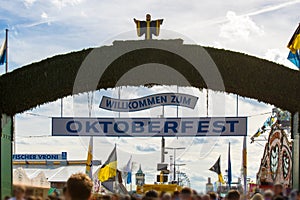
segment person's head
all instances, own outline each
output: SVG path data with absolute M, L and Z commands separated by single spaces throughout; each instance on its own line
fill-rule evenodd
M 299 190 L 295 189 L 291 191 L 289 198 L 291 200 L 300 200 L 300 194 Z
M 151 21 L 151 15 L 150 14 L 146 14 L 146 21 Z
M 193 200 L 202 200 L 202 197 L 198 194 L 193 196 Z
M 146 192 L 144 197 L 146 197 L 144 199 L 150 200 L 154 200 L 159 199 L 159 197 L 158 192 L 154 190 L 151 190 Z
M 206 194 L 202 196 L 202 200 L 210 200 L 210 196 L 207 194 Z
M 227 193 L 226 198 L 226 200 L 240 200 L 240 193 L 236 190 L 231 190 Z
M 109 195 L 104 195 L 99 199 L 104 200 L 111 200 L 113 198 Z
M 172 196 L 172 200 L 179 200 L 179 198 L 180 192 L 178 191 L 174 191 L 173 195 Z
M 48 195 L 48 199 L 51 200 L 57 200 L 57 197 L 54 195 Z
M 131 196 L 128 194 L 126 195 L 122 195 L 120 198 L 120 200 L 131 200 Z
M 280 195 L 277 195 L 273 197 L 273 200 L 285 200 L 285 198 L 284 197 Z
M 272 200 L 274 194 L 271 190 L 267 190 L 263 193 L 265 194 L 263 195 L 265 200 Z
M 264 200 L 264 197 L 259 193 L 255 193 L 257 194 L 254 194 L 250 200 Z
M 65 197 L 67 190 L 67 186 L 65 185 L 62 190 L 62 193 Z
M 161 191 L 159 195 L 160 200 L 166 192 L 167 191 Z
M 74 200 L 86 200 L 90 199 L 92 190 L 93 184 L 92 180 L 85 174 L 83 173 L 77 173 L 72 175 L 71 175 L 69 179 L 67 181 L 67 199 Z
M 180 198 L 180 200 L 192 200 L 193 194 L 192 190 L 190 188 L 186 187 L 182 188 L 182 189 L 179 196 Z
M 172 198 L 170 194 L 168 193 L 164 193 L 161 198 L 161 200 L 171 200 Z
M 67 193 L 67 186 L 65 185 L 62 190 L 62 198 L 65 199 L 66 199 Z
M 117 194 L 112 194 L 111 196 L 111 200 L 119 200 L 120 198 L 121 197 Z
M 17 199 L 21 199 L 25 197 L 26 188 L 25 187 L 20 185 L 21 186 L 16 186 L 14 190 L 14 194 L 16 198 Z
M 216 200 L 217 198 L 217 194 L 214 192 L 209 192 L 208 194 L 210 198 L 210 200 Z
M 25 199 L 27 200 L 35 200 L 37 199 L 33 196 L 30 196 Z
M 192 189 L 193 195 L 198 195 L 198 192 L 197 191 L 193 189 L 193 191 Z
M 283 185 L 281 184 L 275 184 L 274 187 L 274 194 L 275 196 L 282 195 L 283 195 Z
M 10 196 L 6 196 L 5 195 L 4 200 L 9 200 L 10 198 Z

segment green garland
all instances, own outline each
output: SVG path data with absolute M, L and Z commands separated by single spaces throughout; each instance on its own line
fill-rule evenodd
M 281 65 L 251 56 L 226 50 L 204 47 L 216 64 L 223 78 L 225 87 L 225 92 L 238 94 L 245 97 L 253 98 L 292 112 L 300 111 L 300 87 L 299 72 L 294 70 L 289 69 Z M 65 96 L 72 95 L 74 82 L 79 68 L 86 57 L 94 49 L 88 49 L 77 52 L 73 52 L 63 55 L 55 56 L 17 69 L 10 73 L 0 76 L 0 112 L 10 115 L 23 112 L 36 107 L 40 105 L 54 101 Z M 198 76 L 196 71 L 184 60 L 164 51 L 156 49 L 145 49 L 133 51 L 121 56 L 110 65 L 105 72 L 105 76 L 100 79 L 97 89 L 102 89 L 113 88 L 120 77 L 126 72 L 132 68 L 141 64 L 149 62 L 164 64 L 174 68 L 186 77 L 192 86 L 200 88 L 205 88 L 207 87 L 203 80 Z M 77 92 L 84 92 L 93 90 L 92 86 L 88 85 L 80 85 Z M 125 41 L 120 43 L 126 46 L 126 43 L 141 43 L 146 41 Z M 118 45 L 100 47 L 99 49 L 112 48 L 118 48 Z M 173 85 L 177 85 L 176 79 L 172 82 L 167 82 L 164 84 Z M 128 85 L 139 86 L 133 79 Z M 163 42 L 177 43 L 182 40 L 172 40 Z M 200 47 L 195 45 L 181 45 L 183 47 L 190 46 L 190 48 Z

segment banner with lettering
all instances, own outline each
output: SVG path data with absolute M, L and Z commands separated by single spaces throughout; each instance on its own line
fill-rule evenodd
M 198 99 L 198 97 L 186 94 L 176 93 L 161 93 L 134 99 L 118 99 L 112 98 L 105 96 L 102 97 L 99 107 L 107 110 L 121 112 L 133 112 L 148 109 L 159 106 L 181 106 L 189 108 L 194 109 Z

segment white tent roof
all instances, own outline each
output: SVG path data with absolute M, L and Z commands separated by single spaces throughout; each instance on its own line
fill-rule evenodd
M 27 185 L 25 186 L 39 187 L 50 188 L 50 183 L 47 179 L 44 172 L 43 171 L 35 170 L 37 171 L 29 170 L 28 169 L 28 173 L 25 169 L 21 168 L 18 168 L 13 170 L 13 183 L 19 185 L 17 184 Z
M 83 173 L 85 172 L 85 167 L 81 166 L 64 166 L 56 169 L 56 173 L 52 176 L 48 178 L 48 181 L 51 182 L 66 182 L 68 179 L 72 174 L 80 172 Z
M 16 169 L 17 170 L 22 170 L 25 177 L 28 177 L 28 179 L 33 179 L 39 175 L 41 173 L 43 173 L 48 182 L 66 182 L 71 175 L 78 172 L 85 173 L 85 166 L 61 166 L 61 167 L 49 169 L 33 168 L 18 168 L 13 170 L 15 174 Z M 93 173 L 94 171 L 93 177 L 96 177 L 97 175 L 97 170 L 101 167 L 99 166 L 93 166 Z

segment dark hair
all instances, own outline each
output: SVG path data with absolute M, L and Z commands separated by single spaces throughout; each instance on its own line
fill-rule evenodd
M 62 189 L 64 196 L 67 190 L 67 186 L 66 185 L 63 187 L 63 191 Z
M 273 200 L 285 200 L 285 198 L 283 196 L 279 195 L 275 196 L 274 195 Z
M 192 195 L 193 193 L 194 192 L 190 189 L 191 188 L 186 187 L 182 188 L 181 193 L 181 194 L 186 195 Z
M 158 194 L 157 191 L 153 190 L 149 190 L 151 191 L 147 191 L 145 195 L 145 197 L 150 198 L 158 198 Z
M 194 195 L 198 195 L 197 191 L 196 190 L 192 190 L 193 194 Z
M 283 189 L 283 185 L 279 183 L 278 183 L 273 186 L 275 187 L 281 187 L 279 188 Z
M 174 191 L 173 196 L 172 194 L 173 198 L 175 196 L 179 196 L 180 192 L 178 191 Z
M 109 195 L 104 195 L 102 196 L 98 199 L 105 200 L 111 200 L 111 196 Z
M 25 199 L 27 200 L 35 200 L 37 199 L 33 196 L 30 196 Z
M 163 196 L 166 192 L 167 191 L 161 191 L 160 195 L 159 193 L 159 198 L 162 198 Z
M 67 191 L 69 194 L 72 200 L 88 200 L 91 195 L 92 187 L 93 187 L 93 183 L 89 177 L 86 174 L 82 173 L 78 173 L 71 175 L 67 182 Z
M 193 192 L 190 188 L 186 187 L 182 188 L 180 195 L 179 199 L 180 198 L 182 200 L 188 200 L 192 199 L 193 193 Z
M 240 193 L 236 190 L 230 190 L 226 196 L 226 199 L 229 200 L 240 200 Z
M 131 200 L 131 196 L 129 195 L 123 195 L 123 197 L 122 195 L 120 199 L 123 200 Z
M 215 192 L 209 192 L 208 194 L 210 198 L 211 199 L 215 199 L 213 200 L 217 199 L 217 196 Z

